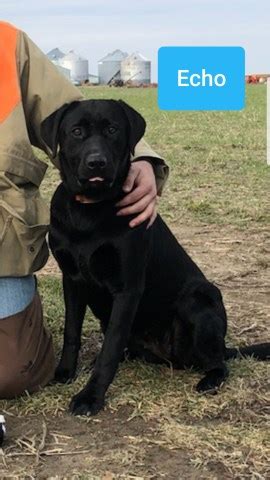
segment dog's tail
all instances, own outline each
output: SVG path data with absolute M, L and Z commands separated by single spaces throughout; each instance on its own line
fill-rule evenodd
M 244 347 L 234 348 L 227 348 L 226 346 L 225 355 L 225 360 L 244 357 L 249 357 L 251 356 L 258 360 L 266 360 L 270 359 L 270 343 L 263 343 L 261 344 L 256 344 Z

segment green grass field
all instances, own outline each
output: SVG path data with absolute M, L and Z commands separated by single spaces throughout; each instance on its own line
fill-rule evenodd
M 213 396 L 199 395 L 193 390 L 200 375 L 191 371 L 173 371 L 169 368 L 147 365 L 140 362 L 124 362 L 108 393 L 106 410 L 93 419 L 73 418 L 66 413 L 71 395 L 78 391 L 89 375 L 90 361 L 99 349 L 101 340 L 98 323 L 89 312 L 84 327 L 82 350 L 77 379 L 73 384 L 64 386 L 54 385 L 31 397 L 27 395 L 17 400 L 1 402 L 0 409 L 6 413 L 9 431 L 7 446 L 2 455 L 1 477 L 54 478 L 88 478 L 110 480 L 114 478 L 137 479 L 163 478 L 167 479 L 236 478 L 266 479 L 270 477 L 269 392 L 269 365 L 251 359 L 232 361 L 229 366 L 231 375 L 219 393 Z M 229 317 L 228 342 L 236 345 L 269 340 L 270 323 L 269 308 L 270 273 L 270 168 L 266 163 L 266 87 L 261 86 L 247 86 L 247 106 L 241 112 L 165 112 L 157 110 L 156 89 L 138 89 L 90 87 L 82 90 L 87 98 L 121 98 L 140 111 L 147 121 L 146 139 L 167 161 L 171 168 L 170 178 L 159 204 L 159 210 L 178 238 L 205 272 L 222 290 Z M 38 277 L 43 300 L 45 317 L 54 337 L 56 351 L 59 356 L 62 340 L 64 308 L 59 274 L 52 261 Z M 50 166 L 42 190 L 44 197 L 49 201 L 59 179 L 58 172 Z

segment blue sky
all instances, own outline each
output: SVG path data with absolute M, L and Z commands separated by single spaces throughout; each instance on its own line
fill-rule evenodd
M 91 73 L 97 73 L 97 61 L 107 53 L 117 48 L 128 52 L 139 51 L 152 61 L 152 79 L 156 81 L 156 60 L 158 47 L 165 45 L 242 45 L 246 51 L 246 72 L 270 72 L 270 0 L 253 1 L 249 0 L 186 0 L 135 0 L 127 2 L 118 0 L 109 1 L 99 0 L 45 0 L 42 5 L 36 0 L 0 0 L 1 18 L 14 24 L 26 31 L 45 53 L 56 46 L 66 52 L 73 49 L 89 60 L 89 69 Z

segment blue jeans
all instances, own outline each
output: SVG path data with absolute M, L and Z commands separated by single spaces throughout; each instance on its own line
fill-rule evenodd
M 13 315 L 22 311 L 31 303 L 34 297 L 36 289 L 36 284 L 34 275 L 30 275 L 25 277 L 0 277 L 0 319 Z

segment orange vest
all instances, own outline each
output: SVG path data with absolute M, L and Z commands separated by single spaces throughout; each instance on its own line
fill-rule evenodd
M 0 123 L 7 117 L 20 101 L 20 90 L 18 82 L 18 76 L 16 60 L 16 56 L 17 38 L 18 30 L 10 24 L 4 22 L 0 22 Z

